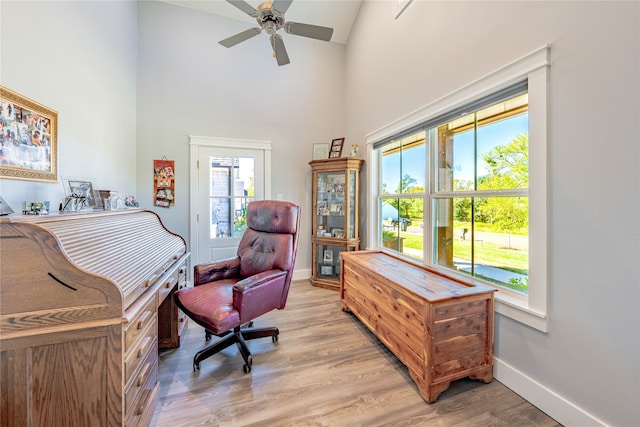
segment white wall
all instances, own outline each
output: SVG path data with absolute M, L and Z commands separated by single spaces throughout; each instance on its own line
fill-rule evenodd
M 499 379 L 566 425 L 608 424 L 616 426 L 636 426 L 640 417 L 640 229 L 639 121 L 640 113 L 640 11 L 638 2 L 443 2 L 415 0 L 398 20 L 393 20 L 391 2 L 364 1 L 349 42 L 346 57 L 346 137 L 351 140 L 364 140 L 366 135 L 502 67 L 548 43 L 552 45 L 549 146 L 550 242 L 549 247 L 550 333 L 544 334 L 497 314 L 495 352 L 498 365 L 511 367 Z
M 0 1 L 0 84 L 58 112 L 58 171 L 60 177 L 75 177 L 91 179 L 100 189 L 118 190 L 126 194 L 135 194 L 136 96 L 136 4 L 131 2 L 70 2 L 4 1 Z M 17 213 L 25 200 L 48 200 L 56 211 L 64 196 L 63 183 L 49 183 L 2 179 L 0 183 L 0 194 Z
M 230 49 L 222 47 L 218 41 L 249 28 L 251 24 L 158 2 L 140 2 L 139 6 L 137 144 L 137 193 L 140 200 L 160 214 L 168 227 L 184 236 L 189 237 L 188 198 L 188 135 L 272 141 L 272 197 L 282 193 L 283 199 L 302 205 L 302 214 L 299 250 L 296 262 L 296 270 L 310 269 L 310 203 L 312 143 L 325 142 L 344 135 L 344 46 L 283 34 L 291 63 L 279 68 L 273 57 L 267 35 L 263 33 Z M 176 161 L 176 206 L 168 209 L 153 207 L 152 160 L 164 157 Z

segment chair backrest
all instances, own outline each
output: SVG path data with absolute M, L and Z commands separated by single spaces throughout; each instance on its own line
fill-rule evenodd
M 279 269 L 287 272 L 281 300 L 280 308 L 284 308 L 294 268 L 298 242 L 298 232 L 300 216 L 300 207 L 290 202 L 267 200 L 249 202 L 246 217 L 248 227 L 242 237 L 238 247 L 237 254 L 240 258 L 240 276 L 247 277 L 265 271 L 273 269 Z

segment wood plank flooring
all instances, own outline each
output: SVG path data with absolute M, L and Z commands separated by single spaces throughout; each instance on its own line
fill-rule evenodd
M 193 354 L 205 346 L 203 329 L 191 322 L 179 349 L 161 352 L 159 365 L 160 397 L 152 422 L 152 426 L 350 426 L 559 426 L 559 424 L 496 380 L 489 384 L 467 379 L 456 381 L 432 404 L 427 404 L 419 394 L 405 367 L 353 315 L 340 311 L 338 292 L 314 287 L 307 280 L 292 283 L 286 310 L 272 312 L 257 319 L 254 326 L 277 326 L 280 330 L 279 342 L 274 344 L 267 338 L 247 342 L 254 358 L 252 372 L 246 375 L 242 369 L 243 361 L 235 345 L 202 362 L 200 371 L 192 372 Z

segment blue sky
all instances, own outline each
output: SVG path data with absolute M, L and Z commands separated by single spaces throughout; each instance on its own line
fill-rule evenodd
M 479 128 L 478 133 L 478 150 L 479 154 L 485 153 L 495 146 L 508 144 L 518 133 L 528 133 L 528 114 L 522 114 L 511 118 L 495 122 L 490 125 Z M 473 148 L 473 131 L 471 130 L 456 135 L 454 139 L 454 175 L 455 179 L 473 180 L 474 153 Z M 424 168 L 425 150 L 423 146 L 403 152 L 403 175 L 408 174 L 417 179 L 417 186 L 424 186 Z M 387 185 L 388 191 L 394 192 L 398 185 L 400 165 L 399 156 L 395 154 L 384 159 L 383 178 Z M 482 177 L 486 172 L 480 161 L 478 165 L 478 175 Z

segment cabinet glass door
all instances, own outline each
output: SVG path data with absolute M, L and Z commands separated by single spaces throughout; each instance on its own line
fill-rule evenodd
M 317 186 L 317 205 L 316 236 L 322 237 L 345 238 L 345 211 L 346 207 L 345 192 L 345 173 L 322 172 L 324 173 L 318 173 Z

